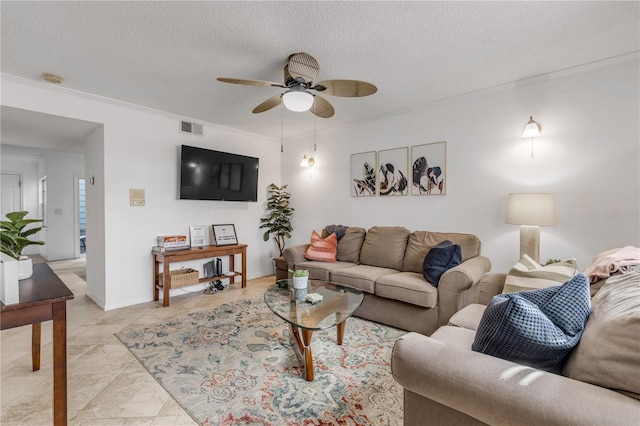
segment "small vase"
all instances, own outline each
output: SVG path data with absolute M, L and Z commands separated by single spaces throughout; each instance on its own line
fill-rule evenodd
M 25 256 L 21 256 L 18 262 L 18 280 L 28 279 L 32 276 L 33 272 L 33 268 L 32 259 Z
M 308 276 L 300 277 L 295 277 L 294 275 L 293 280 L 293 287 L 296 289 L 306 289 L 308 285 Z
M 305 301 L 307 294 L 307 289 L 306 287 L 302 289 L 294 289 L 295 299 L 297 301 Z

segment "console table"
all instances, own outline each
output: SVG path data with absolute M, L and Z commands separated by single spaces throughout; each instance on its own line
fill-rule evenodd
M 230 272 L 234 272 L 234 275 L 200 278 L 198 282 L 202 283 L 225 278 L 229 278 L 232 284 L 235 283 L 235 278 L 240 276 L 242 288 L 246 288 L 246 244 L 237 244 L 239 245 L 219 246 L 212 245 L 188 249 L 189 250 L 165 251 L 152 251 L 154 276 L 153 281 L 154 301 L 158 301 L 160 290 L 163 290 L 163 306 L 170 306 L 170 271 L 169 267 L 171 263 L 192 260 L 229 256 L 229 266 Z M 235 271 L 235 255 L 241 255 L 241 271 Z M 163 275 L 162 280 L 160 280 L 160 275 L 161 271 Z M 160 263 L 164 264 L 160 272 Z
M 19 302 L 11 305 L 0 304 L 0 330 L 32 324 L 32 369 L 37 372 L 40 368 L 41 321 L 53 320 L 53 406 L 54 426 L 67 425 L 67 364 L 66 341 L 66 301 L 74 298 L 73 294 L 46 263 L 33 264 L 33 274 L 31 278 L 19 281 Z

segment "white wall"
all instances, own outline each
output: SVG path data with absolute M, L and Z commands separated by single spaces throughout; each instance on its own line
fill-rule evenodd
M 323 132 L 317 136 L 316 166 L 310 171 L 297 167 L 303 154 L 311 154 L 313 136 L 287 140 L 281 157 L 278 141 L 206 123 L 204 138 L 178 133 L 178 117 L 2 76 L 2 105 L 104 124 L 85 140 L 86 178 L 95 177 L 96 183 L 87 187 L 88 213 L 88 294 L 105 310 L 152 300 L 152 273 L 150 249 L 159 233 L 186 233 L 190 225 L 235 223 L 239 241 L 248 244 L 248 279 L 273 273 L 270 252 L 276 250 L 272 242 L 263 242 L 258 226 L 265 207 L 266 189 L 271 182 L 288 184 L 296 211 L 293 219 L 294 231 L 290 244 L 307 242 L 311 231 L 332 223 L 369 227 L 375 225 L 402 225 L 414 230 L 420 229 L 476 233 L 482 241 L 484 254 L 492 260 L 494 270 L 505 271 L 518 259 L 518 227 L 503 223 L 508 192 L 556 192 L 559 224 L 541 231 L 541 259 L 576 257 L 582 270 L 599 251 L 628 244 L 640 245 L 639 204 L 639 68 L 638 58 L 564 75 L 551 76 L 482 93 L 431 103 L 419 109 Z M 443 141 L 448 141 L 447 196 L 434 196 L 362 199 L 350 197 L 350 154 Z M 243 203 L 177 200 L 178 149 L 181 143 L 260 157 L 259 202 Z M 529 143 L 519 137 L 530 114 L 542 125 L 542 136 L 535 140 L 535 157 L 531 159 Z M 146 190 L 146 207 L 129 207 L 129 188 Z
M 171 115 L 52 88 L 46 86 L 3 76 L 2 105 L 99 123 L 103 123 L 103 143 L 98 135 L 94 135 L 95 152 L 86 154 L 85 177 L 95 176 L 96 182 L 93 188 L 89 185 L 87 192 L 88 215 L 87 222 L 88 294 L 106 310 L 152 300 L 152 268 L 150 250 L 154 243 L 157 235 L 169 233 L 187 233 L 190 225 L 210 225 L 216 223 L 234 223 L 240 242 L 248 244 L 247 261 L 247 274 L 249 279 L 274 273 L 269 251 L 274 250 L 272 242 L 264 242 L 257 226 L 264 211 L 267 187 L 272 182 L 279 183 L 281 155 L 277 141 L 223 127 L 205 123 L 204 137 L 179 133 L 179 118 Z M 260 162 L 258 203 L 238 202 L 190 201 L 177 199 L 179 148 L 181 143 L 258 157 Z M 104 288 L 92 288 L 92 278 L 100 273 L 100 266 L 93 263 L 100 254 L 93 251 L 92 244 L 100 244 L 104 238 Z M 129 207 L 129 192 L 130 188 L 146 190 L 146 205 L 142 207 Z M 104 230 L 95 229 L 94 223 L 104 221 Z
M 44 169 L 40 176 L 47 175 L 47 217 L 46 244 L 42 248 L 42 255 L 50 261 L 75 258 L 75 246 L 80 243 L 76 239 L 76 224 L 74 211 L 77 207 L 75 201 L 75 177 L 84 175 L 84 156 L 80 154 L 70 154 L 47 154 Z
M 86 188 L 85 186 L 87 223 L 86 234 L 88 239 L 86 245 L 86 267 L 87 295 L 100 306 L 106 306 L 107 283 L 106 256 L 105 242 L 107 237 L 105 230 L 105 213 L 106 215 L 104 184 L 104 125 L 101 125 L 87 136 L 84 142 Z
M 288 184 L 295 212 L 292 244 L 308 242 L 311 231 L 332 223 L 366 227 L 377 225 L 401 225 L 413 230 L 449 231 L 474 233 L 482 240 L 482 253 L 491 259 L 495 271 L 507 271 L 519 258 L 519 228 L 504 223 L 507 195 L 511 192 L 555 192 L 559 225 L 541 229 L 540 259 L 577 257 L 580 270 L 586 268 L 596 254 L 604 250 L 629 244 L 640 246 L 639 196 L 640 192 L 639 79 L 638 56 L 628 60 L 533 80 L 485 92 L 432 103 L 422 108 L 321 133 L 317 137 L 316 163 L 311 171 L 297 167 L 302 155 L 311 153 L 313 142 L 311 136 L 285 141 L 281 182 Z M 350 154 L 423 144 L 447 140 L 447 194 L 443 196 L 418 196 L 355 198 L 350 196 Z M 530 158 L 530 142 L 519 137 L 530 115 L 542 126 L 542 135 L 534 141 L 534 158 Z

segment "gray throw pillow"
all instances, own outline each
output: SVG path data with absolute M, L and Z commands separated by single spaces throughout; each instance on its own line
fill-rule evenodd
M 339 242 L 344 236 L 348 228 L 348 226 L 340 225 L 328 225 L 323 229 L 322 234 L 322 238 L 326 238 L 328 236 L 332 233 L 335 233 Z
M 579 273 L 563 285 L 534 290 L 502 294 L 493 297 L 486 309 L 479 324 L 472 350 L 543 370 L 558 373 L 562 368 L 564 362 L 571 351 L 578 343 L 591 311 L 589 282 L 585 274 Z
M 423 262 L 423 275 L 426 280 L 437 288 L 441 275 L 449 269 L 458 265 L 461 263 L 461 247 L 458 245 L 454 245 L 450 240 L 445 240 L 429 250 Z

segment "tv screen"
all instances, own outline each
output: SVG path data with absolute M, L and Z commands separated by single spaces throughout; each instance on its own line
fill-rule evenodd
M 200 148 L 182 145 L 181 150 L 180 187 L 179 199 L 217 200 L 232 201 L 257 201 L 257 194 L 259 159 L 252 157 Z

